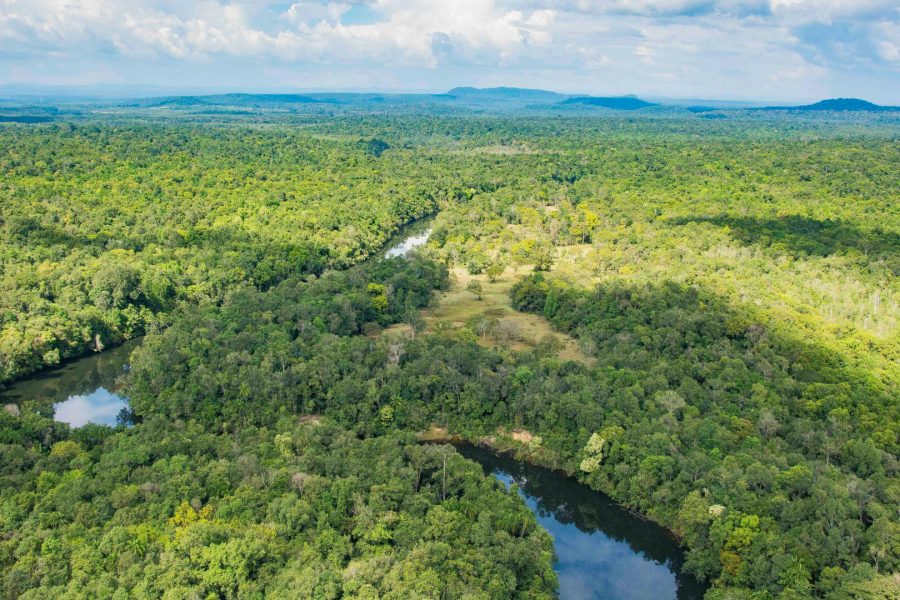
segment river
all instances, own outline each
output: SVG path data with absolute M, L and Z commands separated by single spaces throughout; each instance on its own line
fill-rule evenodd
M 652 522 L 640 519 L 617 504 L 611 499 L 560 473 L 532 465 L 471 445 L 461 445 L 456 448 L 462 455 L 481 464 L 485 471 L 506 484 L 516 483 L 523 498 L 536 516 L 539 523 L 553 537 L 557 560 L 554 568 L 558 576 L 561 600 L 689 600 L 702 598 L 707 587 L 682 572 L 683 556 L 680 546 L 666 530 Z
M 31 406 L 45 414 L 52 409 L 55 419 L 69 424 L 75 428 L 90 422 L 115 426 L 119 414 L 126 405 L 126 399 L 120 394 L 121 388 L 120 378 L 125 372 L 131 351 L 140 343 L 142 338 L 137 338 L 105 351 L 67 362 L 61 367 L 39 373 L 29 378 L 10 385 L 0 393 L 0 403 L 26 407 Z
M 29 378 L 12 384 L 0 391 L 0 405 L 14 405 L 19 408 L 30 406 L 49 416 L 51 410 L 56 420 L 78 428 L 89 422 L 116 426 L 118 414 L 128 405 L 121 392 L 120 377 L 124 374 L 131 351 L 140 344 L 141 337 L 100 353 L 69 361 L 59 368 L 43 371 Z M 386 245 L 385 258 L 405 256 L 426 243 L 431 233 L 429 220 L 415 223 L 405 228 Z
M 508 485 L 514 482 L 539 522 L 552 536 L 558 560 L 555 565 L 560 584 L 560 595 L 563 600 L 689 600 L 702 598 L 706 587 L 680 572 L 683 558 L 679 545 L 663 528 L 634 516 L 608 498 L 559 473 L 519 462 L 474 446 L 459 446 L 460 453 L 482 465 L 486 472 Z M 79 359 L 11 385 L 0 393 L 0 403 L 34 408 L 74 427 L 91 422 L 115 426 L 120 411 L 128 405 L 121 391 L 121 377 L 127 370 L 130 353 L 142 340 L 135 339 L 115 348 Z M 424 223 L 392 241 L 385 252 L 385 258 L 403 256 L 426 243 L 431 231 L 429 224 Z
M 399 237 L 399 241 L 395 241 L 389 242 L 388 247 L 384 254 L 385 258 L 392 258 L 402 256 L 407 256 L 411 251 L 423 246 L 428 240 L 432 231 L 430 222 L 422 225 L 414 224 L 405 229 L 403 234 Z

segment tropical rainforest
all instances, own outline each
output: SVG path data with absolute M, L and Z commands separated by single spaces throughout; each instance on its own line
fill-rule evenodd
M 558 592 L 552 540 L 520 497 L 456 452 L 449 441 L 475 442 L 564 473 L 671 531 L 685 549 L 685 570 L 708 585 L 708 599 L 900 598 L 900 143 L 900 120 L 887 114 L 667 113 L 625 114 L 596 106 L 550 115 L 430 110 L 209 110 L 188 105 L 158 110 L 137 106 L 0 125 L 0 381 L 11 381 L 143 335 L 122 381 L 129 404 L 115 427 L 91 424 L 75 428 L 53 420 L 53 405 L 29 398 L 0 412 L 0 593 L 5 598 L 554 598 Z M 428 244 L 405 256 L 384 258 L 384 247 L 404 226 L 430 218 Z M 539 319 L 548 332 L 531 338 L 503 314 Z M 442 318 L 465 293 L 483 315 Z M 560 351 L 567 343 L 577 348 L 577 359 Z

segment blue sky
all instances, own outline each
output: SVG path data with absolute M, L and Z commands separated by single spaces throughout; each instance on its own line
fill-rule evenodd
M 883 103 L 900 104 L 900 0 L 360 0 L 287 2 L 204 0 L 0 0 L 0 85 L 127 86 L 147 84 L 190 91 L 205 89 L 254 91 L 317 90 L 440 91 L 459 85 L 508 85 L 603 95 L 633 94 L 661 97 L 802 101 L 839 96 L 856 96 Z

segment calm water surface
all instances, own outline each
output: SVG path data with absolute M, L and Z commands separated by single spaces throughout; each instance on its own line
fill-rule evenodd
M 516 482 L 525 501 L 535 514 L 538 521 L 552 536 L 558 560 L 554 567 L 560 582 L 560 597 L 564 600 L 685 600 L 702 598 L 706 587 L 681 571 L 683 557 L 680 547 L 667 531 L 651 522 L 639 519 L 605 496 L 561 474 L 514 460 L 475 446 L 464 445 L 457 448 L 460 453 L 482 465 L 484 470 L 508 485 Z
M 37 407 L 53 407 L 54 418 L 76 427 L 89 423 L 115 425 L 120 411 L 126 407 L 126 400 L 120 393 L 120 376 L 124 374 L 131 351 L 141 342 L 136 338 L 109 350 L 69 362 L 60 368 L 40 373 L 29 379 L 18 382 L 0 392 L 0 403 L 21 405 L 26 404 Z
M 121 410 L 127 406 L 127 401 L 120 393 L 121 388 L 120 377 L 124 374 L 131 351 L 141 342 L 139 338 L 117 347 L 70 362 L 59 368 L 43 372 L 0 390 L 0 406 L 11 404 L 19 407 L 26 405 L 45 410 L 52 406 L 54 418 L 75 427 L 90 423 L 115 425 Z M 389 245 L 385 253 L 386 258 L 403 256 L 426 243 L 431 233 L 430 225 L 423 221 L 404 229 Z
M 385 258 L 391 258 L 408 255 L 411 251 L 424 245 L 428 240 L 432 231 L 430 227 L 421 232 L 410 235 L 398 243 L 389 247 L 385 253 Z
M 473 446 L 459 446 L 460 453 L 480 463 L 486 471 L 508 485 L 515 483 L 539 522 L 552 535 L 558 560 L 555 567 L 560 583 L 560 595 L 563 600 L 687 600 L 701 599 L 706 588 L 691 577 L 681 573 L 682 553 L 674 539 L 661 527 L 633 516 L 610 499 L 563 475 Z M 120 411 L 126 407 L 126 400 L 120 393 L 121 377 L 126 370 L 131 351 L 141 342 L 138 338 L 110 350 L 70 362 L 60 368 L 42 373 L 0 391 L 0 403 L 52 408 L 56 419 L 77 427 L 90 422 L 115 425 Z M 427 242 L 431 228 L 410 232 L 386 251 L 386 258 L 406 255 Z

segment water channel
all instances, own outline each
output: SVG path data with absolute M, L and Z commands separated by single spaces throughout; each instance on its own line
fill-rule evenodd
M 676 540 L 662 527 L 634 515 L 603 494 L 596 492 L 561 473 L 535 466 L 471 445 L 461 445 L 456 448 L 463 455 L 481 464 L 485 471 L 509 486 L 513 482 L 539 522 L 553 537 L 557 560 L 554 568 L 558 575 L 561 600 L 690 600 L 702 598 L 706 587 L 692 577 L 682 573 L 683 554 Z
M 557 558 L 555 569 L 559 578 L 561 599 L 566 600 L 689 600 L 702 598 L 706 587 L 681 572 L 683 557 L 678 544 L 663 528 L 634 516 L 608 498 L 559 473 L 519 462 L 474 446 L 459 446 L 459 452 L 481 464 L 486 472 L 508 485 L 515 483 L 539 522 L 553 537 Z M 12 406 L 53 407 L 55 419 L 78 427 L 90 422 L 115 425 L 120 412 L 128 404 L 121 392 L 121 377 L 127 369 L 130 353 L 141 341 L 137 338 L 115 348 L 72 361 L 57 369 L 46 371 L 11 385 L 0 393 L 0 403 Z M 403 256 L 426 243 L 431 230 L 426 225 L 409 231 L 386 249 L 385 258 Z
M 125 373 L 131 351 L 140 344 L 141 338 L 136 338 L 114 348 L 71 361 L 56 369 L 43 371 L 29 378 L 15 383 L 0 392 L 0 403 L 21 406 L 30 405 L 38 409 L 53 406 L 55 420 L 78 427 L 90 422 L 115 426 L 119 414 L 126 405 L 126 400 L 121 394 L 121 376 Z

